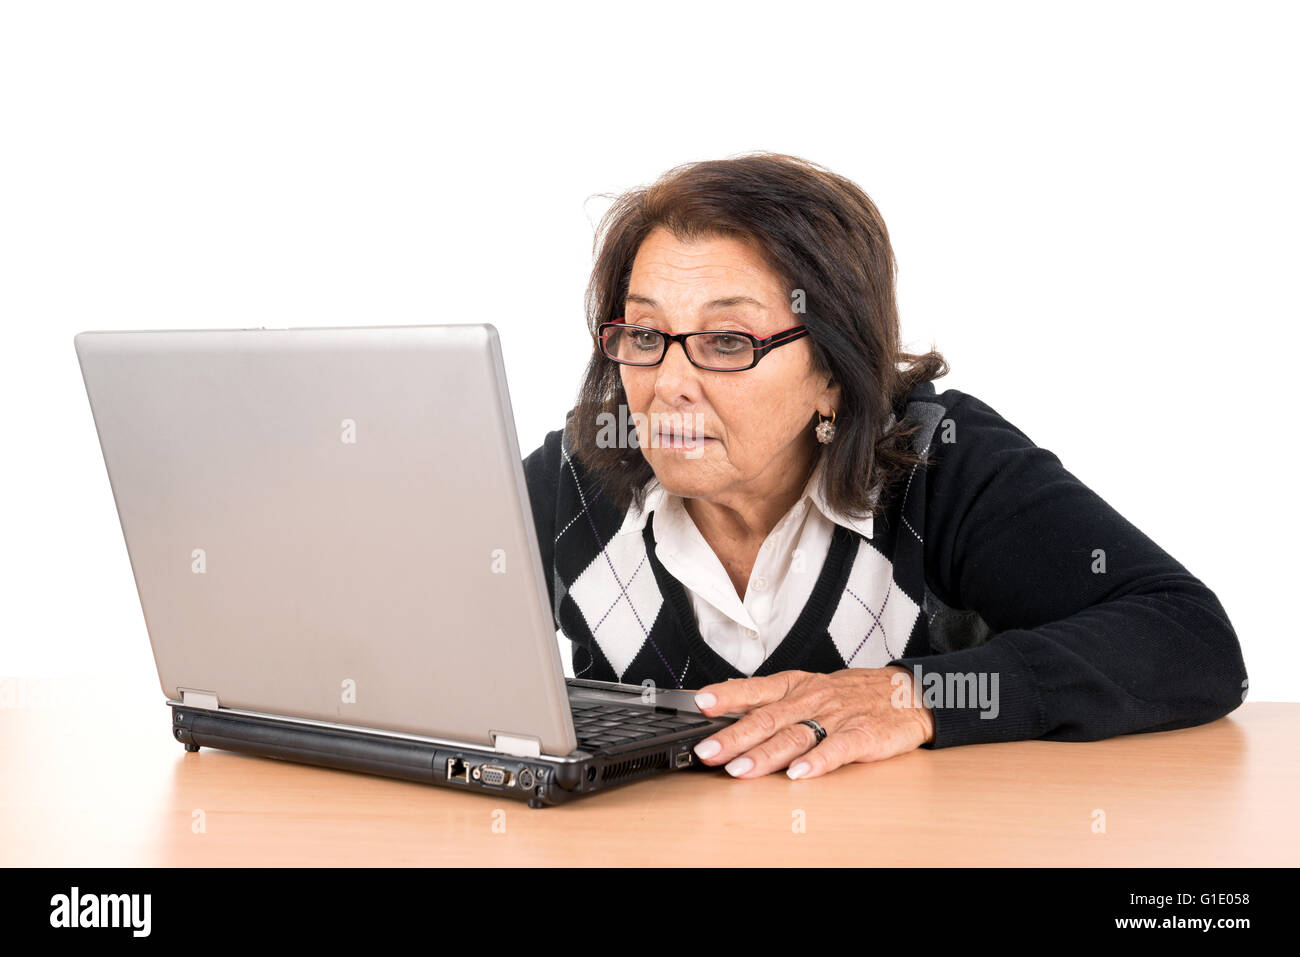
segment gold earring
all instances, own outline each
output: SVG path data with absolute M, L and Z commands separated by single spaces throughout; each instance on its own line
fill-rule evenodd
M 835 410 L 832 410 L 832 416 L 829 421 L 823 418 L 818 411 L 819 424 L 815 427 L 815 433 L 818 440 L 821 444 L 828 444 L 833 440 L 836 430 L 834 423 L 836 415 Z

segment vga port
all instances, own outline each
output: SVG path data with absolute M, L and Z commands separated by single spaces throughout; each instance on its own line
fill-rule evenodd
M 505 767 L 486 765 L 481 768 L 481 779 L 484 784 L 496 786 L 513 786 L 513 776 Z

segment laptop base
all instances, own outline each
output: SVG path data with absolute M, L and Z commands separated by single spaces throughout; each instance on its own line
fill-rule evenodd
M 558 804 L 661 772 L 702 768 L 691 748 L 716 728 L 710 727 L 694 735 L 608 754 L 577 752 L 562 759 L 542 757 L 516 757 L 488 749 L 434 743 L 202 709 L 171 703 L 173 737 L 191 751 L 206 747 L 336 769 L 366 773 L 526 801 L 534 809 Z

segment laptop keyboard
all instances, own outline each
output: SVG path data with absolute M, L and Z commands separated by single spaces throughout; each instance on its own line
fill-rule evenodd
M 708 725 L 709 721 L 697 715 L 665 713 L 644 708 L 628 708 L 613 704 L 600 704 L 584 701 L 570 701 L 579 748 L 583 750 L 602 750 Z

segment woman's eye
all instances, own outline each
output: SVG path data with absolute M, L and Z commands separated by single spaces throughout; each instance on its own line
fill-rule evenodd
M 742 347 L 748 345 L 747 341 L 736 336 L 716 335 L 709 338 L 709 347 L 716 352 L 725 354 L 739 351 Z
M 648 351 L 652 349 L 658 348 L 659 338 L 658 334 L 647 332 L 638 331 L 633 333 L 632 339 L 634 343 L 638 348 Z

